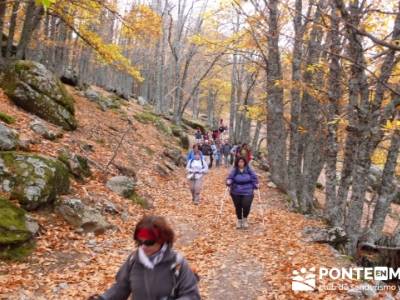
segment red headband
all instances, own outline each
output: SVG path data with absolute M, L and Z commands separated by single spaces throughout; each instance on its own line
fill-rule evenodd
M 157 229 L 151 229 L 143 228 L 139 230 L 137 234 L 136 239 L 147 240 L 151 240 L 158 241 L 159 237 L 159 233 Z

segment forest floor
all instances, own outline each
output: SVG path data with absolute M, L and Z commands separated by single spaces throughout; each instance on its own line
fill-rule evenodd
M 249 219 L 250 227 L 246 230 L 236 230 L 233 206 L 229 196 L 225 194 L 225 179 L 229 170 L 224 167 L 211 169 L 205 179 L 200 205 L 196 206 L 192 204 L 184 169 L 180 167 L 168 177 L 161 177 L 157 171 L 157 163 L 164 159 L 163 150 L 177 142 L 158 131 L 154 126 L 134 121 L 134 130 L 128 133 L 116 159 L 116 163 L 135 168 L 138 179 L 138 194 L 154 200 L 154 209 L 147 210 L 109 191 L 104 184 L 109 177 L 119 174 L 113 165 L 105 172 L 93 166 L 93 177 L 85 183 L 73 182 L 70 197 L 77 197 L 94 206 L 99 206 L 108 201 L 112 201 L 123 214 L 106 216 L 107 220 L 116 227 L 102 235 L 82 234 L 77 232 L 52 211 L 34 212 L 30 214 L 40 223 L 41 229 L 35 252 L 24 261 L 0 263 L 0 299 L 36 300 L 47 299 L 86 299 L 91 294 L 100 293 L 110 286 L 119 267 L 133 249 L 132 230 L 137 221 L 145 214 L 155 214 L 165 216 L 171 223 L 177 234 L 176 249 L 182 253 L 201 277 L 199 285 L 202 298 L 214 300 L 224 299 L 349 299 L 345 291 L 329 291 L 323 289 L 330 281 L 318 281 L 317 291 L 294 293 L 291 288 L 291 277 L 294 270 L 321 266 L 338 268 L 350 265 L 350 261 L 326 245 L 306 242 L 302 237 L 302 230 L 308 226 L 324 227 L 323 223 L 289 211 L 285 195 L 276 190 L 267 187 L 267 179 L 262 171 L 257 170 L 261 183 L 261 197 L 256 196 Z M 54 156 L 60 147 L 66 147 L 75 152 L 85 155 L 99 166 L 107 165 L 119 141 L 119 137 L 128 125 L 126 118 L 141 110 L 140 106 L 132 104 L 123 107 L 121 111 L 102 111 L 93 103 L 80 96 L 76 91 L 69 89 L 75 96 L 79 126 L 76 131 L 66 133 L 63 138 L 53 142 L 44 140 L 32 147 L 32 151 Z M 0 110 L 16 117 L 18 121 L 11 126 L 20 132 L 22 138 L 36 138 L 28 127 L 33 117 L 13 105 L 0 91 Z M 94 144 L 94 153 L 85 153 L 80 147 L 84 143 Z M 335 284 L 358 285 L 356 281 L 335 280 Z M 219 219 L 220 206 L 223 199 L 224 205 Z

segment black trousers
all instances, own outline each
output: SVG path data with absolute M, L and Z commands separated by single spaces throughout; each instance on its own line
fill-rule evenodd
M 232 199 L 234 203 L 235 208 L 237 217 L 238 219 L 247 218 L 250 212 L 251 206 L 254 196 L 255 195 L 237 195 L 231 194 Z

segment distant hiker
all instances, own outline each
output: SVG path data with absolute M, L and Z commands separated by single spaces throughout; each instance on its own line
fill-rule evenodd
M 237 156 L 237 153 L 240 147 L 238 144 L 236 144 L 232 146 L 230 153 L 231 155 L 230 160 L 230 164 L 233 165 Z
M 228 140 L 224 140 L 226 141 L 223 143 L 221 151 L 224 159 L 224 166 L 226 167 L 230 165 L 229 163 L 229 159 L 230 153 L 232 147 L 229 142 Z
M 163 217 L 157 216 L 144 216 L 136 226 L 133 237 L 137 245 L 137 250 L 132 253 L 118 271 L 114 285 L 101 296 L 95 295 L 88 299 L 94 300 L 127 300 L 131 295 L 131 299 L 138 300 L 183 299 L 198 300 L 200 297 L 197 285 L 197 280 L 196 276 L 190 268 L 186 259 L 172 249 L 175 236 L 174 232 Z
M 247 162 L 245 158 L 241 157 L 236 160 L 235 165 L 233 169 L 227 178 L 226 183 L 230 188 L 230 193 L 235 207 L 237 219 L 237 228 L 247 228 L 248 226 L 247 218 L 249 214 L 251 206 L 254 196 L 254 189 L 258 189 L 258 179 L 256 174 L 250 167 Z
M 203 133 L 203 139 L 204 141 L 209 140 L 210 140 L 210 137 L 208 131 L 205 131 L 204 135 Z
M 227 130 L 227 126 L 224 125 L 223 120 L 224 119 L 220 119 L 219 127 L 218 129 L 220 133 L 221 137 L 226 130 Z
M 195 144 L 191 147 L 193 148 L 188 152 L 187 159 L 187 161 L 189 161 L 193 159 L 194 159 L 195 153 L 199 153 L 202 159 L 203 157 L 203 155 L 200 150 L 200 146 L 199 144 Z
M 215 141 L 219 139 L 219 137 L 220 133 L 218 129 L 214 129 L 216 130 L 213 130 L 212 135 L 213 140 Z
M 214 160 L 216 160 L 217 155 L 218 153 L 217 154 L 217 149 L 216 145 L 214 141 L 211 141 L 210 147 L 211 145 L 211 150 L 210 163 L 209 168 L 212 168 Z
M 222 159 L 222 146 L 220 141 L 218 139 L 215 143 L 215 150 L 213 154 L 214 159 L 216 163 L 216 167 L 219 167 L 221 165 Z
M 200 194 L 202 186 L 203 180 L 203 176 L 208 170 L 208 166 L 205 160 L 200 156 L 200 152 L 196 152 L 192 160 L 188 161 L 186 169 L 188 173 L 187 177 L 189 180 L 190 189 L 192 194 L 192 200 L 196 205 L 199 204 L 200 198 Z
M 248 145 L 249 144 L 243 143 L 241 147 L 236 151 L 236 158 L 243 157 L 247 160 L 247 163 L 250 163 L 253 158 L 251 150 Z
M 209 168 L 211 167 L 212 153 L 212 149 L 209 140 L 205 140 L 203 145 L 201 147 L 201 151 L 204 157 L 205 161 L 206 161 Z
M 200 128 L 198 128 L 195 134 L 195 142 L 196 144 L 200 144 L 202 142 L 202 138 L 203 136 L 201 131 Z

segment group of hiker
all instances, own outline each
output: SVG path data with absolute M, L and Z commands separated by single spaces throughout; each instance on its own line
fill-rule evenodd
M 211 140 L 211 139 L 215 141 L 224 139 L 225 134 L 229 128 L 225 125 L 224 124 L 223 119 L 220 119 L 218 128 L 216 128 L 209 132 L 204 130 L 202 131 L 199 127 L 197 130 L 195 134 L 195 141 L 198 145 L 199 144 L 206 140 Z
M 204 159 L 208 166 L 208 168 L 212 168 L 214 163 L 216 167 L 220 167 L 222 165 L 229 167 L 233 165 L 236 159 L 240 157 L 244 157 L 249 163 L 253 160 L 252 152 L 250 148 L 247 143 L 231 145 L 228 140 L 221 141 L 220 138 L 216 140 L 203 140 L 193 145 L 192 149 L 188 152 L 187 157 L 187 161 L 191 161 L 194 157 L 195 153 L 199 153 L 202 158 Z
M 187 261 L 177 252 L 172 249 L 175 238 L 175 234 L 164 218 L 159 216 L 144 216 L 137 225 L 132 235 L 137 247 L 135 251 L 130 254 L 117 273 L 115 283 L 104 294 L 91 296 L 88 300 L 126 300 L 130 297 L 135 300 L 196 300 L 200 299 L 198 284 L 199 277 L 190 267 Z M 235 209 L 237 222 L 236 229 L 249 228 L 247 220 L 254 197 L 254 190 L 259 188 L 257 175 L 249 165 L 252 159 L 252 153 L 247 144 L 231 145 L 228 140 L 221 141 L 222 133 L 211 140 L 205 136 L 196 136 L 196 142 L 187 157 L 187 177 L 192 195 L 192 200 L 197 206 L 200 202 L 200 193 L 202 188 L 204 175 L 212 168 L 214 159 L 218 168 L 221 164 L 222 156 L 225 168 L 233 166 L 224 182 L 229 190 Z
M 259 188 L 257 175 L 249 165 L 253 158 L 251 150 L 247 143 L 231 145 L 227 139 L 223 141 L 218 137 L 210 141 L 206 136 L 195 135 L 196 141 L 187 156 L 187 176 L 192 197 L 192 201 L 197 206 L 200 202 L 200 195 L 203 184 L 203 177 L 213 165 L 214 160 L 216 167 L 220 167 L 222 160 L 225 167 L 233 166 L 226 180 L 226 184 L 229 189 L 236 211 L 237 223 L 236 227 L 239 229 L 248 227 L 247 217 L 248 217 L 254 196 L 254 190 Z M 196 134 L 200 132 L 199 128 Z

